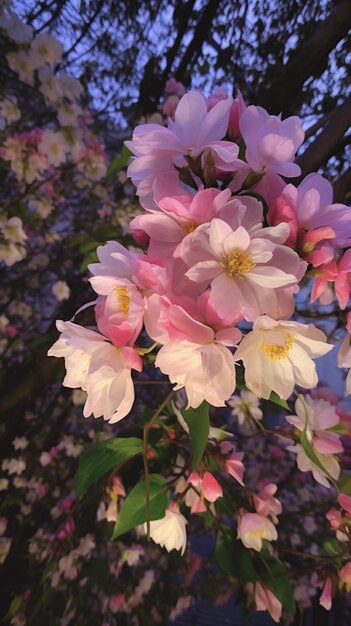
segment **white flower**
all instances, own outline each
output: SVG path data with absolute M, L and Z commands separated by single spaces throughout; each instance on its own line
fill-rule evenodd
M 7 13 L 3 12 L 0 17 L 0 28 L 5 30 L 9 38 L 13 41 L 20 43 L 25 43 L 29 42 L 32 38 L 33 34 L 33 28 L 26 24 L 22 23 L 20 19 L 8 8 Z M 6 1 L 4 4 L 6 5 Z
M 15 449 L 16 450 L 25 449 L 28 445 L 28 439 L 25 437 L 17 437 L 13 440 L 12 444 Z
M 88 534 L 81 538 L 80 543 L 76 551 L 77 554 L 84 557 L 89 556 L 96 546 L 95 541 L 92 535 Z
M 24 50 L 21 50 L 17 52 L 11 52 L 7 54 L 7 58 L 8 62 L 10 68 L 19 75 L 20 80 L 27 84 L 32 85 L 34 84 L 34 78 L 35 60 L 29 52 Z
M 247 390 L 243 390 L 240 392 L 240 396 L 234 395 L 228 400 L 228 404 L 232 407 L 232 414 L 237 416 L 239 424 L 243 424 L 246 419 L 250 416 L 257 420 L 262 419 L 263 414 L 259 406 L 259 398 L 255 394 Z
M 21 113 L 17 105 L 17 99 L 14 97 L 10 98 L 7 98 L 0 102 L 0 120 L 2 117 L 6 124 L 10 124 L 19 120 L 21 116 Z
M 75 100 L 79 98 L 83 93 L 84 89 L 80 81 L 73 77 L 68 75 L 65 71 L 61 71 L 59 78 L 59 83 L 65 97 L 71 100 Z
M 59 132 L 55 132 L 51 130 L 44 130 L 41 140 L 38 146 L 39 151 L 46 156 L 48 161 L 50 165 L 57 167 L 66 160 L 66 155 L 67 145 L 64 136 Z
M 66 282 L 64 281 L 58 281 L 52 286 L 52 291 L 58 301 L 62 301 L 68 299 L 70 295 L 70 290 Z
M 58 117 L 59 123 L 63 126 L 77 126 L 78 122 L 78 118 L 82 113 L 81 107 L 76 104 L 72 103 L 63 103 L 57 110 Z
M 44 197 L 43 197 L 39 199 L 34 199 L 30 200 L 28 204 L 29 208 L 37 213 L 44 219 L 46 219 L 50 214 L 53 210 L 53 205 Z
M 56 104 L 62 101 L 63 96 L 61 84 L 59 79 L 55 75 L 48 65 L 43 67 L 38 70 L 38 76 L 40 83 L 39 91 L 41 92 L 46 100 L 50 104 Z
M 311 359 L 324 355 L 331 350 L 334 346 L 326 344 L 326 335 L 311 324 L 307 325 L 290 321 L 276 321 L 265 314 L 257 318 L 252 330 L 242 340 L 235 354 L 235 360 L 242 360 L 245 367 L 245 380 L 247 387 L 260 397 L 268 399 L 273 390 L 282 398 L 286 399 L 290 396 L 296 384 L 304 388 L 315 388 L 318 381 L 315 364 Z
M 15 216 L 10 218 L 4 223 L 0 224 L 0 229 L 4 237 L 9 241 L 16 244 L 24 244 L 28 237 L 23 229 L 23 223 L 21 218 Z
M 262 540 L 274 541 L 278 537 L 276 529 L 273 523 L 267 518 L 255 513 L 250 513 L 244 510 L 243 509 L 238 521 L 238 528 L 237 530 L 238 536 L 247 548 L 252 548 L 258 551 L 262 550 Z
M 155 542 L 163 547 L 165 547 L 168 552 L 174 549 L 180 550 L 182 555 L 184 554 L 187 540 L 186 529 L 187 520 L 179 511 L 178 506 L 172 503 L 172 509 L 168 508 L 166 511 L 165 517 L 150 522 L 150 536 Z M 144 530 L 146 534 L 146 524 L 144 524 Z
M 63 45 L 48 33 L 42 33 L 32 41 L 30 50 L 35 68 L 43 67 L 46 63 L 51 64 L 55 64 L 61 61 L 63 50 Z
M 300 444 L 296 444 L 295 446 L 289 446 L 288 449 L 297 454 L 297 464 L 299 469 L 304 472 L 307 471 L 311 471 L 315 480 L 326 487 L 331 487 L 323 472 L 309 458 Z M 340 467 L 336 457 L 332 454 L 324 454 L 318 453 L 315 449 L 315 453 L 319 461 L 330 475 L 336 480 L 339 478 L 340 472 Z
M 48 352 L 48 356 L 64 357 L 67 373 L 63 383 L 66 387 L 75 388 L 80 387 L 87 392 L 87 399 L 83 411 L 84 416 L 88 417 L 92 414 L 96 417 L 102 416 L 111 423 L 117 422 L 128 414 L 134 401 L 134 387 L 131 375 L 131 368 L 141 371 L 142 365 L 140 357 L 132 347 L 126 346 L 120 347 L 110 344 L 103 335 L 70 322 L 57 321 L 57 327 L 62 333 L 59 339 Z
M 27 253 L 26 250 L 23 246 L 18 246 L 12 243 L 4 245 L 0 243 L 0 261 L 4 261 L 7 266 L 11 266 L 15 263 L 24 259 Z
M 9 481 L 7 478 L 3 478 L 1 479 L 0 480 L 0 491 L 6 491 L 8 489 Z
M 9 475 L 15 474 L 19 475 L 22 474 L 26 467 L 26 463 L 21 459 L 17 459 L 13 458 L 11 459 L 4 459 L 1 466 L 3 470 L 8 472 Z
M 343 448 L 338 434 L 331 431 L 330 429 L 339 423 L 339 417 L 335 411 L 335 407 L 328 402 L 322 399 L 313 399 L 308 393 L 304 397 L 300 396 L 295 404 L 296 415 L 292 415 L 286 416 L 286 420 L 293 425 L 300 431 L 305 431 L 306 437 L 319 461 L 334 479 L 338 479 L 340 472 L 340 468 L 337 459 L 333 454 L 342 452 Z M 307 455 L 302 445 L 298 444 L 295 446 L 289 446 L 287 449 L 297 454 L 297 465 L 301 471 L 312 471 L 314 477 L 316 481 L 328 487 L 330 486 L 323 472 Z

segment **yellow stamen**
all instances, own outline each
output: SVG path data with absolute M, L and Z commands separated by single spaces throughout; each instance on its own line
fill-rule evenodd
M 241 279 L 243 278 L 245 274 L 255 267 L 256 263 L 252 262 L 252 256 L 245 251 L 238 249 L 232 250 L 229 254 L 223 257 L 220 264 L 224 269 L 226 273 L 230 278 L 235 277 Z
M 197 223 L 193 221 L 190 221 L 183 224 L 183 230 L 188 234 L 192 233 L 197 227 L 198 225 Z
M 275 343 L 271 344 L 267 343 L 261 343 L 261 350 L 266 353 L 269 359 L 274 360 L 280 360 L 286 358 L 293 346 L 293 338 L 291 334 L 287 333 L 285 340 L 283 345 Z
M 117 287 L 115 291 L 116 291 L 118 305 L 120 310 L 123 315 L 127 318 L 128 316 L 130 305 L 130 296 L 127 288 L 125 287 Z

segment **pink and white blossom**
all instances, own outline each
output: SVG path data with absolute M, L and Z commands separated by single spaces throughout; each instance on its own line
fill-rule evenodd
M 119 347 L 113 345 L 107 341 L 106 337 L 92 330 L 84 328 L 73 323 L 58 321 L 56 326 L 61 333 L 60 339 L 49 349 L 48 356 L 64 357 L 67 372 L 63 385 L 73 388 L 80 387 L 87 392 L 87 399 L 82 413 L 87 417 L 92 414 L 96 417 L 102 416 L 111 423 L 118 421 L 124 417 L 130 412 L 134 399 L 134 387 L 131 375 L 131 368 L 141 371 L 142 365 L 140 357 L 132 347 L 125 346 Z
M 257 551 L 261 551 L 264 540 L 271 541 L 275 541 L 278 537 L 277 531 L 273 523 L 268 518 L 258 514 L 248 512 L 242 509 L 239 516 L 237 533 L 238 537 L 242 541 L 246 548 L 252 548 Z
M 311 324 L 307 325 L 291 321 L 276 321 L 265 315 L 259 317 L 254 324 L 253 328 L 242 340 L 235 354 L 235 360 L 242 360 L 245 367 L 245 380 L 247 387 L 260 397 L 268 399 L 273 390 L 282 398 L 287 399 L 291 394 L 296 384 L 304 388 L 313 388 L 317 385 L 318 379 L 315 365 L 312 359 L 328 353 L 334 346 L 326 344 L 326 335 Z

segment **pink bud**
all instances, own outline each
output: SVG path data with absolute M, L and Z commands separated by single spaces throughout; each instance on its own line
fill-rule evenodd
M 320 605 L 326 609 L 326 610 L 330 610 L 332 603 L 332 580 L 329 576 L 325 582 L 322 593 L 319 600 Z

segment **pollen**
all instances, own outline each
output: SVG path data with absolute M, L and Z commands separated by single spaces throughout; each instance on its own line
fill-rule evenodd
M 122 286 L 116 288 L 117 301 L 119 309 L 125 318 L 129 317 L 128 316 L 130 305 L 130 296 L 127 288 L 125 287 L 120 287 Z
M 198 224 L 194 221 L 190 221 L 183 224 L 183 230 L 188 234 L 192 233 L 198 226 Z
M 293 346 L 293 338 L 291 334 L 287 332 L 285 339 L 284 344 L 282 345 L 275 343 L 271 344 L 267 343 L 262 343 L 261 348 L 265 353 L 269 359 L 274 360 L 280 360 L 286 358 Z
M 254 268 L 256 264 L 252 260 L 252 256 L 248 252 L 238 249 L 233 250 L 227 255 L 223 257 L 220 264 L 224 269 L 227 275 L 231 278 L 235 277 L 241 279 L 245 276 L 244 275 Z

